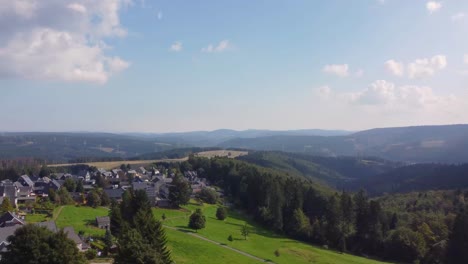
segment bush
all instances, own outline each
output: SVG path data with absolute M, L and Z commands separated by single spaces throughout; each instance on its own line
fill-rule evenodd
M 92 260 L 92 259 L 96 258 L 97 254 L 96 250 L 92 249 L 90 249 L 86 251 L 85 254 L 85 255 L 88 260 Z
M 274 251 L 275 256 L 278 257 L 280 256 L 280 251 L 278 249 Z
M 232 235 L 229 235 L 227 239 L 228 239 L 228 241 L 232 242 L 233 240 L 233 239 Z
M 227 210 L 223 207 L 219 207 L 216 212 L 216 216 L 218 220 L 222 220 L 226 219 L 227 215 Z

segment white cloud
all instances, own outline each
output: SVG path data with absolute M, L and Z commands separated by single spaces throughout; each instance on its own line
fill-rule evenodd
M 76 3 L 72 3 L 67 6 L 70 9 L 80 13 L 86 13 L 87 10 L 86 7 L 80 4 Z
M 437 55 L 430 58 L 418 59 L 408 65 L 407 70 L 408 68 L 408 76 L 413 79 L 418 78 L 429 77 L 433 75 L 438 71 L 443 69 L 447 67 L 447 60 L 446 56 L 442 55 Z
M 178 52 L 182 50 L 183 48 L 183 46 L 181 42 L 177 41 L 178 42 L 174 42 L 170 47 L 169 50 L 171 51 Z
M 360 69 L 355 72 L 355 76 L 359 78 L 364 76 L 364 70 L 362 69 Z
M 442 5 L 442 3 L 440 2 L 434 1 L 430 1 L 426 3 L 426 8 L 429 12 L 431 14 L 441 9 Z
M 454 21 L 458 21 L 463 20 L 466 16 L 466 14 L 462 12 L 458 12 L 460 13 L 457 13 L 451 16 L 451 20 Z
M 334 64 L 332 65 L 325 65 L 323 69 L 323 72 L 330 74 L 336 75 L 340 77 L 347 77 L 349 74 L 349 68 L 348 64 Z
M 330 87 L 326 85 L 324 86 L 319 87 L 316 91 L 319 97 L 324 98 L 322 99 L 326 99 L 330 97 L 332 93 L 332 91 Z
M 453 95 L 447 96 L 437 96 L 430 87 L 409 85 L 401 86 L 397 86 L 390 82 L 383 80 L 378 80 L 373 83 L 367 88 L 360 92 L 350 94 L 349 98 L 352 103 L 360 105 L 377 106 L 381 106 L 400 109 L 407 108 L 405 109 L 411 108 L 416 109 L 430 107 L 435 105 L 446 104 L 456 99 Z
M 64 81 L 76 81 L 100 83 L 105 83 L 114 74 L 127 68 L 130 64 L 119 57 L 106 54 L 111 50 L 105 41 L 111 37 L 125 37 L 127 32 L 121 25 L 119 14 L 122 8 L 131 4 L 131 0 L 102 0 L 98 1 L 86 0 L 77 0 L 67 3 L 61 0 L 0 0 L 0 63 L 0 77 L 10 77 L 26 79 L 40 79 Z
M 465 64 L 468 64 L 468 54 L 464 54 L 463 60 Z
M 385 62 L 385 67 L 388 72 L 395 76 L 402 77 L 404 74 L 404 67 L 403 63 L 395 61 L 396 60 L 389 60 Z
M 160 11 L 158 11 L 157 14 L 157 18 L 158 20 L 162 20 L 163 18 L 163 13 Z
M 202 48 L 202 52 L 207 53 L 218 53 L 223 52 L 230 48 L 231 45 L 229 41 L 227 40 L 222 40 L 216 45 L 210 44 L 206 47 Z

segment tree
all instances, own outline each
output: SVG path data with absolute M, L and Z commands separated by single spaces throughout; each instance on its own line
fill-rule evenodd
M 122 234 L 118 242 L 118 248 L 117 253 L 114 259 L 114 264 L 126 264 L 130 263 L 141 264 L 155 264 L 164 263 L 160 255 L 155 248 L 154 248 L 149 244 L 145 242 L 141 234 L 135 229 L 125 228 L 122 232 Z
M 46 264 L 83 264 L 87 262 L 79 252 L 75 244 L 72 240 L 68 239 L 66 234 L 62 230 L 56 233 L 51 232 L 45 228 L 32 225 L 25 225 L 15 231 L 14 235 L 8 238 L 9 245 L 7 247 L 7 252 L 2 253 L 1 264 L 21 264 L 25 263 Z
M 182 176 L 178 175 L 174 177 L 172 184 L 169 189 L 169 199 L 174 207 L 180 207 L 180 205 L 184 205 L 188 203 L 189 202 L 192 191 L 192 190 L 189 184 Z
M 111 202 L 111 201 L 108 195 L 105 191 L 100 191 L 100 194 L 101 206 L 108 206 Z
M 8 212 L 13 211 L 13 207 L 11 203 L 9 198 L 8 197 L 4 197 L 4 198 L 1 205 L 1 209 L 0 209 L 2 213 L 4 213 Z
M 216 204 L 218 200 L 218 195 L 216 191 L 212 189 L 208 188 L 203 188 L 197 196 L 200 200 L 209 204 Z
M 457 264 L 468 263 L 468 209 L 464 209 L 466 210 L 458 214 L 456 218 L 453 226 L 452 231 L 449 237 L 447 252 L 447 263 L 453 264 Z
M 424 239 L 421 234 L 417 233 L 406 227 L 397 228 L 397 229 L 390 232 L 385 242 L 385 246 L 388 257 L 398 261 L 401 261 L 407 263 L 411 263 L 420 259 L 425 255 L 426 251 L 426 245 Z
M 39 173 L 39 177 L 41 177 L 41 178 L 49 175 L 50 173 L 50 169 L 46 166 L 48 165 L 42 165 L 42 166 Z
M 61 187 L 57 193 L 59 200 L 58 204 L 65 205 L 73 204 L 74 203 L 73 199 L 70 194 L 65 187 Z M 57 201 L 56 202 L 57 204 Z
M 106 229 L 105 235 L 104 238 L 104 243 L 105 247 L 104 250 L 104 254 L 107 255 L 110 251 L 113 245 L 113 240 L 112 235 L 109 229 Z
M 96 190 L 91 190 L 86 197 L 86 203 L 87 205 L 92 207 L 95 208 L 101 205 L 101 200 L 99 195 Z
M 228 239 L 228 241 L 232 242 L 233 240 L 233 239 L 232 235 L 229 235 L 227 239 Z
M 226 208 L 222 207 L 218 207 L 216 212 L 216 216 L 218 220 L 225 220 L 227 216 L 227 212 Z
M 75 191 L 80 193 L 84 192 L 83 180 L 82 182 L 82 180 L 78 180 Z
M 196 209 L 196 210 L 190 217 L 188 226 L 191 228 L 196 230 L 197 232 L 200 228 L 201 229 L 205 228 L 205 225 L 206 219 L 201 210 L 202 209 Z
M 76 189 L 76 182 L 71 178 L 66 178 L 65 183 L 64 181 L 63 187 L 65 187 L 68 191 L 69 192 L 74 192 Z
M 164 221 L 166 218 L 166 216 L 164 212 L 161 217 L 162 220 Z
M 301 209 L 297 209 L 293 211 L 293 214 L 290 220 L 286 226 L 287 228 L 288 233 L 296 237 L 301 238 L 308 238 L 310 235 L 312 229 L 309 220 L 302 211 Z
M 249 236 L 250 231 L 246 223 L 241 227 L 241 235 L 244 236 L 245 240 L 247 240 L 248 234 Z
M 110 222 L 110 231 L 113 236 L 117 237 L 120 235 L 120 231 L 122 227 L 123 221 L 121 214 L 120 208 L 118 204 L 115 200 L 112 200 L 109 212 Z

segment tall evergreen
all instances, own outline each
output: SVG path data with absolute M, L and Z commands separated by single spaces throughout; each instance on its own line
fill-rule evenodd
M 464 264 L 468 263 L 468 209 L 466 209 L 458 214 L 455 220 L 452 231 L 450 235 L 449 240 L 447 251 L 447 263 L 454 264 Z

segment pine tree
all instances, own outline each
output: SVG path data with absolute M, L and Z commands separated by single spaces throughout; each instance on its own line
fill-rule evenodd
M 246 241 L 248 236 L 250 232 L 250 231 L 246 223 L 241 227 L 241 235 L 245 237 L 244 238 Z
M 8 212 L 13 211 L 13 207 L 11 203 L 9 198 L 8 197 L 4 197 L 3 201 L 2 202 L 1 207 L 0 209 L 2 213 L 4 213 Z
M 119 205 L 117 203 L 115 200 L 112 200 L 109 212 L 110 222 L 110 230 L 112 235 L 116 237 L 120 237 L 120 231 L 122 227 L 122 223 L 123 221 Z
M 447 263 L 454 264 L 464 264 L 468 263 L 468 209 L 464 209 L 466 210 L 458 214 L 455 220 L 452 231 L 450 235 L 449 240 L 447 251 Z
M 226 208 L 222 207 L 218 207 L 216 212 L 216 216 L 218 220 L 225 220 L 227 216 L 227 212 Z
M 113 245 L 113 239 L 111 233 L 109 229 L 106 229 L 105 235 L 104 238 L 105 249 L 104 251 L 106 256 L 109 253 Z

